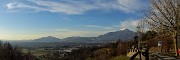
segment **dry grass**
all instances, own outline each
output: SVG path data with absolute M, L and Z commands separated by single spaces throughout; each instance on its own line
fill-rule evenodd
M 161 52 L 161 51 L 160 47 L 151 47 L 149 50 L 150 53 L 155 52 Z

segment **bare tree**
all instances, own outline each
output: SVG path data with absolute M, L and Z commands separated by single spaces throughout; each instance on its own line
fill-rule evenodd
M 172 36 L 173 38 L 176 55 L 177 56 L 178 56 L 177 49 L 177 38 L 180 27 L 180 0 L 150 0 L 150 4 L 149 8 L 150 6 L 149 12 L 145 14 L 147 17 L 146 22 L 149 24 L 150 28 L 156 31 L 160 34 L 167 34 Z

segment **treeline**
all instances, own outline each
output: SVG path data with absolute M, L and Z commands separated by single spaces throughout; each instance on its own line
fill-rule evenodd
M 21 49 L 20 49 L 16 47 L 13 48 L 10 43 L 6 42 L 4 44 L 1 40 L 0 43 L 0 60 L 38 60 L 30 53 L 26 53 L 28 54 L 22 53 Z
M 149 47 L 153 49 L 153 47 L 157 47 L 161 48 L 161 52 L 164 54 L 168 54 L 172 51 L 174 47 L 173 46 L 174 42 L 173 44 L 173 37 L 172 36 L 167 34 L 168 35 L 163 35 L 159 34 L 155 31 L 151 30 L 153 31 L 148 31 L 144 33 L 142 37 L 142 41 L 146 42 L 147 43 Z M 158 43 L 162 45 L 160 46 L 158 46 Z
M 93 47 L 89 47 L 81 48 L 77 50 L 73 50 L 71 53 L 67 53 L 69 54 L 61 59 L 62 60 L 108 60 L 112 57 L 118 56 L 121 55 L 126 55 L 127 54 L 128 42 L 124 42 L 120 40 L 118 42 L 114 43 L 110 43 L 103 47 L 96 47 L 98 46 Z
M 81 48 L 77 50 L 73 50 L 73 51 L 67 54 L 67 56 L 63 57 L 62 60 L 84 60 L 88 57 L 90 56 L 88 55 L 91 55 L 93 51 L 94 51 L 101 48 L 102 47 L 88 47 L 90 48 L 85 47 L 83 48 Z

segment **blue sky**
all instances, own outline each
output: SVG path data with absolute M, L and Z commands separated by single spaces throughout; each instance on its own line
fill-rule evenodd
M 33 39 L 45 36 L 54 36 L 60 38 L 64 38 L 74 36 L 90 37 L 94 37 L 108 32 L 117 31 L 124 28 L 127 28 L 134 31 L 136 30 L 135 27 L 137 26 L 137 22 L 143 17 L 142 11 L 147 8 L 147 3 L 149 3 L 145 0 L 2 0 L 0 3 L 0 39 L 15 40 L 20 39 L 25 39 L 25 40 L 29 39 Z

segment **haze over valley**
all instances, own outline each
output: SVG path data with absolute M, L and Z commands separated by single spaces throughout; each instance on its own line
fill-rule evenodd
M 72 43 L 110 43 L 115 42 L 119 40 L 126 41 L 133 40 L 135 35 L 135 32 L 129 30 L 129 29 L 126 29 L 122 30 L 113 32 L 109 32 L 105 34 L 101 35 L 97 37 L 70 37 L 64 38 L 62 39 L 51 36 L 43 37 L 37 38 L 39 39 L 27 40 L 15 40 L 7 41 L 16 46 L 20 45 L 18 46 L 30 46 L 32 44 L 37 44 L 37 46 L 33 46 L 36 47 L 38 46 L 39 43 L 47 43 L 51 44 L 52 42 L 52 44 L 57 43 L 61 44 Z M 6 41 L 8 40 L 1 40 L 5 42 Z

